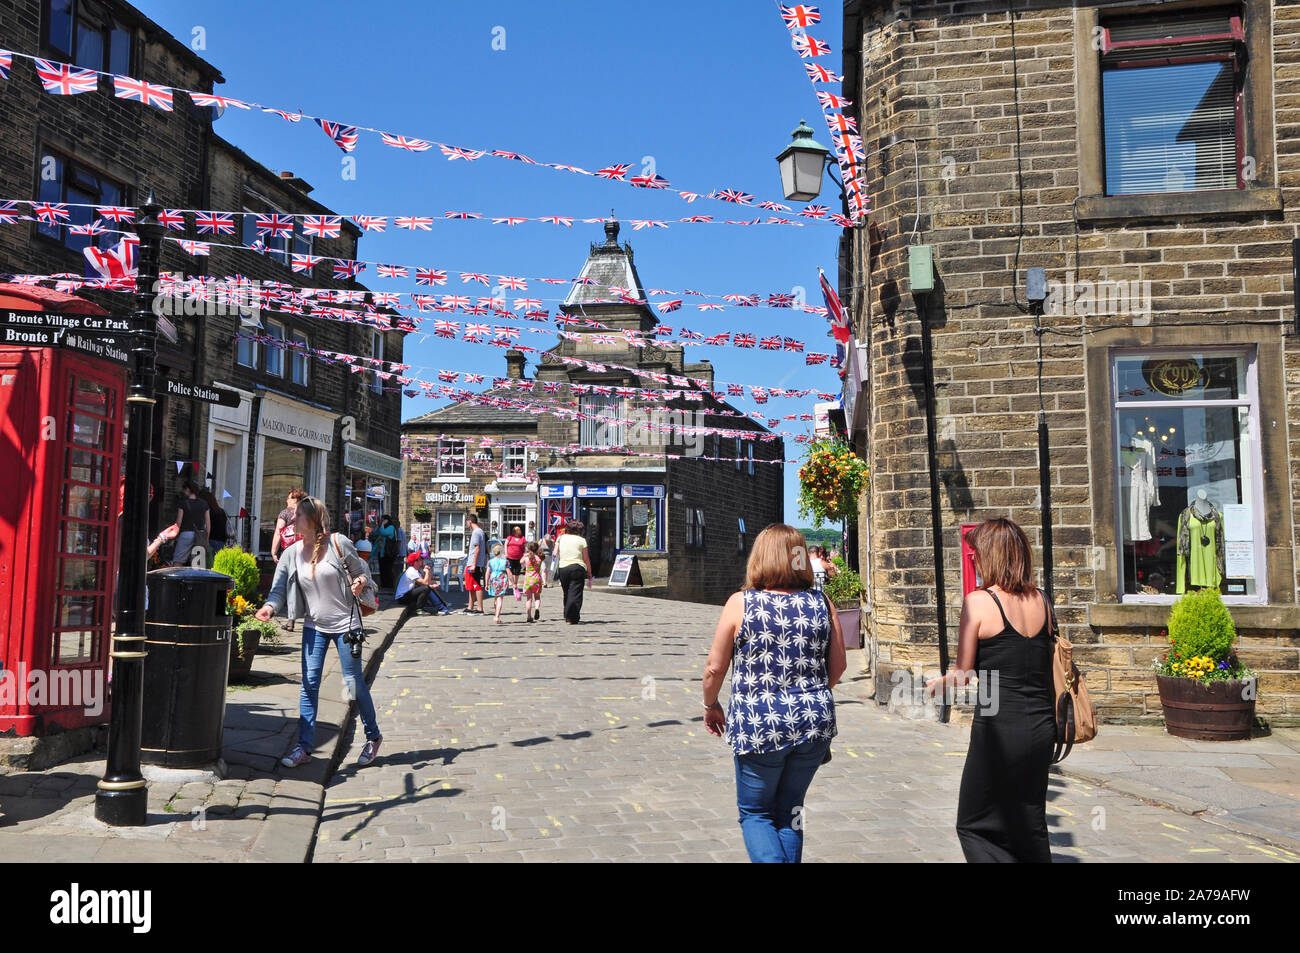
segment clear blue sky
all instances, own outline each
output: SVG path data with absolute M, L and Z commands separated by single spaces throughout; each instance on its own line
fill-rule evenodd
M 589 169 L 624 161 L 638 169 L 648 156 L 675 187 L 701 192 L 730 187 L 782 202 L 776 157 L 800 118 L 807 118 L 819 141 L 830 144 L 815 96 L 774 4 L 763 0 L 707 4 L 682 0 L 633 5 L 603 2 L 458 4 L 417 2 L 293 4 L 246 0 L 135 0 L 147 15 L 184 41 L 200 26 L 206 33 L 204 56 L 227 77 L 220 94 L 402 134 L 487 149 L 500 148 Z M 406 155 L 364 132 L 356 152 L 356 179 L 343 180 L 340 152 L 314 123 L 289 124 L 272 115 L 228 110 L 215 129 L 273 170 L 292 170 L 315 187 L 314 198 L 344 213 L 437 214 L 448 208 L 494 215 L 599 217 L 614 209 L 619 219 L 673 219 L 694 213 L 744 219 L 735 206 L 702 198 L 689 205 L 676 196 L 489 157 L 473 162 L 448 162 L 438 151 Z M 821 305 L 816 268 L 835 274 L 838 229 L 691 225 L 634 232 L 625 224 L 621 238 L 632 244 L 645 286 L 727 293 L 805 290 L 810 304 Z M 600 225 L 527 223 L 512 228 L 484 222 L 436 222 L 432 232 L 367 233 L 358 252 L 363 259 L 508 275 L 569 277 L 579 272 L 590 242 L 604 239 Z M 839 379 L 828 366 L 806 367 L 800 354 L 700 346 L 689 357 L 712 360 L 718 380 L 836 392 Z M 735 330 L 797 337 L 815 351 L 833 351 L 824 317 L 795 311 L 770 309 L 687 310 L 688 306 L 663 320 L 707 333 Z M 431 380 L 440 368 L 504 375 L 502 348 L 408 337 L 405 360 Z M 820 5 L 827 19 L 809 32 L 833 44 L 834 54 L 820 60 L 839 71 L 840 30 L 835 3 Z M 812 410 L 809 400 L 771 400 L 763 406 L 769 417 Z M 786 466 L 786 518 L 795 523 L 796 466 Z M 375 278 L 372 268 L 361 279 L 376 290 L 411 291 L 415 286 Z M 404 419 L 435 408 L 438 401 L 405 398 Z M 838 190 L 828 178 L 819 201 L 838 211 Z M 528 297 L 556 297 L 553 286 L 529 283 Z M 525 332 L 524 343 L 547 347 L 556 339 Z M 807 433 L 811 424 L 786 420 L 779 429 Z M 787 439 L 787 457 L 801 456 L 802 446 Z M 757 408 L 749 397 L 733 400 L 744 412 Z M 443 292 L 467 287 L 453 274 Z M 505 50 L 492 48 L 504 30 Z

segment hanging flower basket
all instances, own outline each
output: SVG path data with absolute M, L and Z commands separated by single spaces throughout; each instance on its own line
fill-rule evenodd
M 868 466 L 843 441 L 819 440 L 810 445 L 808 458 L 799 470 L 799 515 L 811 520 L 815 529 L 828 522 L 836 522 L 845 519 L 856 523 L 860 496 L 868 484 Z

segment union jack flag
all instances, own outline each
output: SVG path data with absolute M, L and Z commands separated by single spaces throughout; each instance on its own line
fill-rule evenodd
M 829 354 L 813 352 L 809 352 L 805 356 L 806 365 L 817 365 L 825 363 L 829 358 Z
M 813 82 L 843 82 L 843 76 L 833 73 L 825 67 L 815 64 L 805 64 L 805 69 Z
M 189 92 L 189 96 L 194 104 L 199 106 L 225 108 L 233 107 L 247 110 L 251 107 L 246 102 L 231 98 L 217 95 L 197 92 Z
M 96 207 L 96 212 L 98 216 L 106 220 L 116 222 L 127 222 L 134 221 L 134 209 L 126 207 L 104 206 Z
M 529 221 L 528 217 L 494 217 L 492 220 L 493 224 L 501 225 L 514 226 Z
M 270 235 L 274 237 L 287 237 L 292 235 L 294 227 L 294 219 L 292 215 L 268 214 L 256 214 L 255 222 L 258 236 Z
M 387 133 L 381 133 L 381 138 L 384 144 L 395 148 L 399 148 L 414 152 L 428 151 L 433 144 L 425 140 L 398 135 L 394 136 Z
M 184 230 L 185 226 L 183 210 L 165 209 L 157 215 L 158 223 L 170 230 Z
M 619 181 L 626 181 L 626 174 L 631 164 L 616 164 L 596 170 L 593 174 L 599 177 Z
M 832 213 L 829 217 L 832 222 L 843 227 L 850 227 L 854 224 L 851 219 L 839 213 Z
M 401 303 L 401 294 L 390 292 L 372 292 L 372 301 L 375 306 L 382 307 L 399 307 Z
M 828 207 L 821 205 L 808 205 L 797 213 L 800 216 L 812 219 L 817 219 L 824 218 L 829 211 Z
M 543 382 L 543 392 L 550 395 L 557 394 L 561 385 L 560 382 L 552 381 Z
M 0 224 L 10 224 L 19 219 L 20 215 L 20 211 L 16 203 L 11 201 L 0 203 Z
M 820 13 L 818 7 L 809 5 L 799 5 L 787 6 L 779 4 L 780 13 L 788 28 L 803 28 L 820 22 Z
M 814 58 L 829 54 L 831 50 L 831 46 L 807 34 L 796 34 L 794 38 L 795 48 L 803 58 Z
M 66 220 L 70 219 L 70 212 L 65 204 L 57 203 L 41 202 L 43 203 L 29 203 L 32 211 L 40 222 L 48 224 L 55 224 L 59 219 Z
M 639 230 L 650 227 L 669 228 L 668 224 L 664 221 L 650 220 L 632 220 L 633 230 Z
M 113 75 L 116 98 L 139 101 L 166 111 L 173 111 L 173 94 L 171 88 L 153 84 L 122 75 Z
M 0 79 L 7 79 L 12 63 L 12 54 L 8 51 L 0 50 Z
M 232 214 L 220 212 L 195 212 L 195 224 L 199 234 L 234 234 L 236 229 Z
M 459 329 L 459 323 L 447 320 L 436 320 L 434 323 L 434 333 L 440 337 L 449 338 L 455 337 Z
M 667 313 L 681 309 L 682 303 L 682 299 L 676 299 L 671 301 L 659 303 L 658 307 L 661 313 Z
M 374 216 L 362 215 L 354 217 L 355 223 L 365 231 L 374 231 L 383 232 L 386 230 L 387 218 L 383 216 Z
M 553 163 L 543 163 L 550 167 L 561 170 L 579 174 L 592 174 L 589 172 L 579 167 L 569 165 Z
M 498 278 L 500 286 L 503 288 L 513 290 L 526 290 L 527 284 L 525 279 L 517 277 L 503 275 Z
M 830 92 L 818 90 L 816 94 L 823 109 L 842 109 L 852 105 L 851 101 Z
M 356 126 L 346 126 L 340 123 L 319 119 L 315 119 L 318 125 L 340 149 L 346 153 L 353 151 L 358 143 L 358 130 Z
M 291 255 L 291 267 L 294 272 L 311 272 L 315 265 L 324 259 L 320 257 L 307 254 L 298 254 L 296 253 Z
M 190 256 L 210 256 L 210 243 L 187 240 L 181 239 L 178 243 Z
M 679 219 L 680 222 L 689 223 L 707 223 L 713 221 L 713 216 L 707 215 L 697 215 Z
M 737 384 L 729 384 L 727 387 L 727 394 L 734 396 L 743 396 L 744 392 L 744 386 Z
M 826 116 L 826 120 L 829 127 L 832 132 L 844 133 L 857 132 L 857 123 L 853 118 L 837 112 Z
M 436 299 L 432 296 L 416 293 L 412 293 L 412 301 L 421 312 L 428 310 L 438 310 L 438 305 Z
M 670 335 L 674 333 L 673 327 L 666 325 L 659 325 L 655 330 L 655 334 L 662 336 Z
M 272 107 L 262 107 L 262 111 L 278 115 L 285 120 L 291 122 L 299 122 L 302 118 L 302 112 L 291 113 Z
M 538 309 L 526 311 L 524 316 L 530 320 L 544 322 L 549 318 L 549 312 L 545 309 Z M 537 333 L 549 333 L 544 329 L 529 329 Z
M 721 310 L 725 310 L 725 306 L 714 303 L 708 303 L 704 304 L 697 304 L 698 310 L 702 311 Z
M 475 373 L 464 373 L 464 379 L 466 383 L 478 383 L 480 384 L 484 382 L 484 375 Z
M 108 230 L 98 221 L 93 221 L 87 224 L 71 226 L 68 227 L 69 234 L 76 235 L 93 236 L 107 233 Z
M 513 310 L 524 310 L 527 312 L 541 307 L 542 303 L 540 299 L 526 298 L 521 298 L 514 301 L 513 306 Z
M 529 164 L 539 164 L 525 155 L 517 153 L 500 150 L 492 150 L 490 154 L 494 156 L 522 162 Z
M 727 344 L 730 336 L 729 332 L 725 332 L 720 334 L 715 335 L 705 338 L 705 343 L 709 345 L 718 346 Z
M 451 383 L 457 382 L 459 378 L 459 374 L 451 371 L 441 370 L 438 374 L 438 380 Z
M 495 326 L 493 329 L 494 336 L 501 337 L 518 338 L 522 332 L 519 328 L 511 326 Z
M 354 277 L 365 269 L 365 263 L 360 261 L 347 260 L 343 259 L 333 259 L 333 276 L 337 279 L 345 279 Z
M 697 332 L 683 327 L 679 333 L 681 338 L 687 340 L 703 340 L 704 336 L 701 332 Z M 683 379 L 683 385 L 685 382 Z
M 709 197 L 738 204 L 750 204 L 755 196 L 745 193 L 738 190 L 727 189 L 711 193 Z
M 493 296 L 478 298 L 477 302 L 478 306 L 494 310 L 496 310 L 504 307 L 504 299 L 498 297 Z
M 741 333 L 734 334 L 733 342 L 737 347 L 744 348 L 753 348 L 757 342 L 755 336 L 751 334 Z
M 93 70 L 77 68 L 69 65 L 39 58 L 34 58 L 35 67 L 46 92 L 58 95 L 73 95 L 86 92 L 92 92 L 97 89 L 98 79 L 97 73 Z
M 781 346 L 783 350 L 799 352 L 803 352 L 804 348 L 804 343 L 795 339 L 787 337 L 781 339 Z
M 483 217 L 481 213 L 463 212 L 457 211 L 444 211 L 444 217 L 450 219 L 480 219 Z
M 766 200 L 758 203 L 758 207 L 769 210 L 780 211 L 790 211 L 790 207 L 768 200 Z
M 423 269 L 417 267 L 416 272 L 416 283 L 422 285 L 438 285 L 447 283 L 447 272 L 429 268 Z
M 792 295 L 784 293 L 769 294 L 768 301 L 768 306 L 776 308 L 791 308 L 794 300 Z
M 444 295 L 442 303 L 445 305 L 454 308 L 467 308 L 470 304 L 470 298 L 456 295 Z
M 305 215 L 303 219 L 303 233 L 307 235 L 326 238 L 336 238 L 340 236 L 341 216 L 313 215 Z
M 439 144 L 440 151 L 447 157 L 449 161 L 460 159 L 467 161 L 473 161 L 485 155 L 483 151 L 465 149 L 460 147 Z
M 488 324 L 468 323 L 465 328 L 465 337 L 469 337 L 481 334 L 491 334 L 491 328 Z
M 671 183 L 665 177 L 655 174 L 644 176 L 632 176 L 629 180 L 630 184 L 635 187 L 651 189 L 666 189 L 670 187 Z
M 480 273 L 461 273 L 461 278 L 463 283 L 467 283 L 471 281 L 477 281 L 485 285 L 491 284 L 490 276 Z
M 553 216 L 547 216 L 538 218 L 538 221 L 544 222 L 557 225 L 562 225 L 566 227 L 572 227 L 573 223 L 573 218 Z
M 394 223 L 397 227 L 409 230 L 431 230 L 433 219 L 429 217 L 403 216 L 399 216 L 394 218 Z
M 481 316 L 490 313 L 491 309 L 482 305 L 473 305 L 463 309 L 465 313 L 477 316 Z

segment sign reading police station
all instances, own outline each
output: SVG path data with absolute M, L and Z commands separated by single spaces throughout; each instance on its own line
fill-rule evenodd
M 166 394 L 198 400 L 229 407 L 238 407 L 242 396 L 238 392 L 216 387 L 200 385 L 176 380 L 168 379 L 166 383 Z

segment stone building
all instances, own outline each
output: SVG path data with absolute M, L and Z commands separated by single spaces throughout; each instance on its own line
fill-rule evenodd
M 1280 722 L 1300 715 L 1300 649 L 1296 536 L 1300 505 L 1296 434 L 1300 421 L 1300 349 L 1295 328 L 1292 241 L 1300 224 L 1300 7 L 1285 3 L 862 2 L 845 4 L 845 90 L 866 141 L 866 180 L 874 203 L 869 225 L 846 233 L 840 284 L 865 358 L 853 439 L 872 468 L 860 553 L 870 581 L 868 635 L 879 700 L 938 659 L 919 315 L 923 307 L 933 330 L 948 632 L 954 649 L 961 591 L 960 526 L 1006 515 L 1023 525 L 1041 557 L 1037 423 L 1040 401 L 1051 436 L 1054 584 L 1059 617 L 1105 719 L 1155 720 L 1161 711 L 1151 664 L 1168 649 L 1162 633 L 1172 601 L 1186 588 L 1218 585 L 1239 629 L 1242 661 L 1260 673 L 1258 710 Z M 935 290 L 914 295 L 909 273 L 909 245 L 933 248 Z M 1198 562 L 1199 538 L 1178 541 L 1192 506 L 1222 518 Z M 1044 267 L 1049 283 L 1041 336 L 1027 302 L 1026 268 Z
M 593 243 L 580 277 L 560 308 L 562 341 L 539 354 L 534 379 L 526 378 L 524 350 L 506 353 L 507 376 L 489 391 L 406 422 L 403 429 L 411 453 L 405 477 L 406 511 L 422 503 L 433 509 L 438 551 L 453 555 L 463 553 L 463 519 L 469 500 L 486 496 L 485 529 L 495 520 L 501 533 L 517 522 L 548 526 L 575 515 L 585 523 L 596 575 L 607 576 L 617 554 L 635 553 L 645 585 L 674 598 L 720 603 L 740 586 L 749 548 L 760 529 L 783 518 L 782 463 L 763 462 L 784 459 L 784 442 L 714 393 L 711 364 L 686 362 L 682 345 L 652 341 L 660 322 L 647 305 L 630 245 L 618 243 L 619 223 L 608 222 L 604 243 Z M 630 392 L 646 388 L 680 392 L 657 400 Z M 609 288 L 629 289 L 621 300 Z
M 399 478 L 400 389 L 372 373 L 312 358 L 293 344 L 401 362 L 403 332 L 278 311 L 272 305 L 246 325 L 224 308 L 177 308 L 169 317 L 178 334 L 175 343 L 161 337 L 158 346 L 158 400 L 154 409 L 151 534 L 174 520 L 182 481 L 207 482 L 228 506 L 237 540 L 263 554 L 290 482 L 324 498 L 335 513 L 377 514 L 393 508 Z M 300 178 L 270 170 L 214 133 L 215 108 L 197 106 L 178 90 L 171 112 L 116 98 L 106 77 L 95 92 L 63 97 L 44 92 L 30 61 L 16 56 L 0 91 L 0 194 L 68 204 L 74 224 L 93 220 L 91 205 L 138 206 L 151 190 L 164 208 L 329 215 Z M 224 80 L 219 70 L 123 0 L 21 0 L 0 7 L 0 49 L 27 52 L 180 90 L 211 91 Z M 236 215 L 238 235 L 216 237 L 209 257 L 190 257 L 173 241 L 163 241 L 161 271 L 218 278 L 237 273 L 257 282 L 366 291 L 357 281 L 331 279 L 329 257 L 356 258 L 359 230 L 347 221 L 338 239 L 306 237 L 297 217 L 293 238 L 272 239 L 266 255 L 220 248 L 221 243 L 253 244 L 253 214 Z M 86 274 L 83 248 L 91 240 L 106 248 L 121 239 L 114 231 L 92 238 L 71 235 L 64 229 L 22 221 L 0 227 L 0 274 Z M 238 391 L 243 399 L 234 409 L 168 393 L 168 382 L 215 384 Z M 118 315 L 135 309 L 131 295 L 86 290 L 81 293 Z M 325 258 L 310 273 L 291 270 L 289 255 L 298 251 Z M 196 233 L 191 215 L 184 231 L 167 231 L 166 238 L 215 239 Z M 236 337 L 242 332 L 287 341 L 287 348 Z M 281 439 L 292 424 L 297 442 Z

